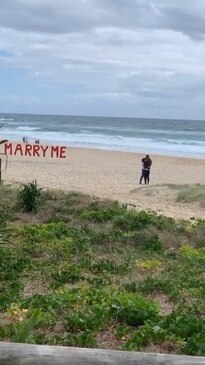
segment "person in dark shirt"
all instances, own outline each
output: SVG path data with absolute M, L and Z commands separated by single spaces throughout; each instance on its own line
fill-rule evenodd
M 152 160 L 150 159 L 149 155 L 147 155 L 141 160 L 142 162 L 142 171 L 140 179 L 140 182 L 138 183 L 142 184 L 142 180 L 144 179 L 144 183 L 147 184 L 149 184 L 150 180 L 150 169 L 152 164 Z

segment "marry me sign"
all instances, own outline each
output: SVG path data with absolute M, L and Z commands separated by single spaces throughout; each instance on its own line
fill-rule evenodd
M 5 169 L 6 169 L 8 156 L 24 156 L 40 158 L 53 158 L 62 159 L 66 158 L 66 147 L 64 146 L 56 146 L 50 145 L 52 146 L 36 144 L 22 143 L 16 143 L 10 142 L 6 139 L 2 139 L 1 141 L 0 139 L 0 144 L 3 148 L 3 151 L 0 151 L 0 155 L 2 155 L 6 157 L 6 165 Z M 1 182 L 1 170 L 2 165 L 1 162 L 2 162 L 0 157 L 0 184 Z M 0 129 L 3 125 L 4 124 L 0 124 Z
M 23 143 L 17 143 L 17 144 L 10 142 L 5 142 L 4 145 L 4 154 L 7 156 L 22 156 L 39 157 L 43 157 L 58 158 L 62 159 L 66 158 L 66 147 L 64 146 L 52 146 L 35 144 Z

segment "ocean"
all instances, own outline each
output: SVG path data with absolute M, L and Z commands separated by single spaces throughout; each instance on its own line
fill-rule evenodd
M 43 115 L 23 114 L 10 114 L 0 113 L 0 122 L 5 124 L 0 130 L 0 139 L 7 139 L 13 141 L 22 140 L 23 136 L 27 137 L 30 143 L 34 143 L 35 139 L 39 139 L 41 143 L 50 143 L 75 147 L 94 148 L 111 150 L 135 152 L 164 155 L 205 158 L 205 121 L 189 120 L 148 119 L 138 118 L 128 118 L 73 116 Z

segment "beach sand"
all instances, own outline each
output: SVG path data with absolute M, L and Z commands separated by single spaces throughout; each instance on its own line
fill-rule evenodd
M 157 213 L 179 218 L 189 218 L 194 216 L 200 218 L 205 218 L 205 209 L 194 203 L 180 203 L 176 202 L 176 191 L 163 184 L 205 184 L 205 160 L 197 159 L 175 157 L 151 156 L 153 163 L 151 171 L 151 182 L 149 187 L 139 185 L 139 179 L 141 171 L 141 159 L 144 155 L 132 153 L 98 150 L 93 149 L 71 148 L 67 147 L 67 159 L 9 156 L 8 161 L 8 167 L 5 174 L 3 170 L 3 180 L 7 182 L 21 182 L 25 183 L 36 179 L 40 187 L 47 188 L 53 188 L 84 193 L 101 198 L 105 198 L 116 199 L 123 203 L 131 204 L 138 209 L 149 209 L 157 212 Z

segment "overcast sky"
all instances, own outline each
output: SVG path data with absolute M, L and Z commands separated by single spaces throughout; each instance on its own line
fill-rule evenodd
M 0 112 L 15 112 L 116 116 L 205 119 L 205 0 L 0 0 Z

